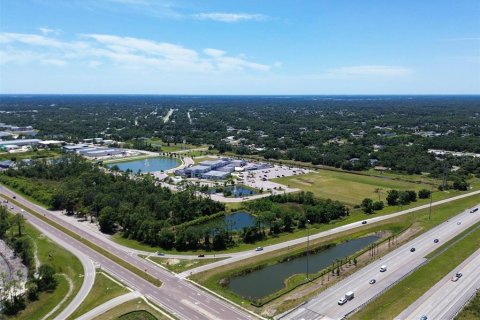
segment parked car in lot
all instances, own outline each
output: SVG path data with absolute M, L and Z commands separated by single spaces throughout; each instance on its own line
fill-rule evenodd
M 254 250 L 257 251 L 262 251 L 263 249 L 263 247 L 258 247 Z

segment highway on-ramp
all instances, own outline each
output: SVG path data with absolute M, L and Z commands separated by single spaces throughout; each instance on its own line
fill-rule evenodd
M 460 311 L 480 287 L 480 248 L 466 260 L 456 267 L 447 275 L 398 316 L 395 319 L 402 320 L 419 319 L 423 316 L 427 316 L 428 319 L 453 319 L 456 314 Z M 451 281 L 457 271 L 463 274 L 456 282 Z
M 480 221 L 480 213 L 470 213 L 470 209 L 463 212 L 403 245 L 376 261 L 370 264 L 324 291 L 303 305 L 286 314 L 281 318 L 288 319 L 306 320 L 317 319 L 340 319 L 354 312 L 396 283 L 427 261 L 425 256 L 432 252 L 442 244 L 456 236 L 469 227 Z M 355 298 L 342 305 L 338 305 L 338 300 L 350 291 L 354 292 Z M 387 271 L 381 273 L 380 269 L 383 264 L 387 267 Z M 377 280 L 375 284 L 368 283 L 373 279 Z M 414 253 L 410 250 L 415 247 Z M 435 243 L 435 239 L 440 240 Z
M 111 245 L 109 241 L 92 237 L 91 234 L 53 215 L 49 211 L 30 202 L 19 195 L 2 188 L 1 193 L 6 194 L 10 197 L 16 196 L 16 201 L 31 210 L 45 216 L 82 237 L 101 247 L 129 264 L 147 272 L 154 277 L 162 281 L 162 286 L 158 287 L 154 285 L 87 246 L 26 211 L 23 212 L 24 217 L 35 226 L 55 237 L 55 241 L 63 246 L 70 246 L 84 254 L 114 275 L 119 279 L 157 304 L 176 317 L 183 319 L 212 319 L 217 320 L 224 319 L 241 320 L 259 318 L 252 314 L 231 304 L 226 301 L 200 289 L 192 284 L 173 275 L 164 269 L 156 267 L 144 259 L 119 249 Z M 21 210 L 16 205 L 11 204 L 17 212 Z

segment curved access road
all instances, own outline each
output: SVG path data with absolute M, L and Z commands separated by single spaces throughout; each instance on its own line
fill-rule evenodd
M 102 248 L 140 270 L 143 270 L 162 282 L 162 286 L 158 287 L 75 239 L 34 215 L 26 211 L 22 213 L 34 226 L 38 226 L 44 230 L 55 236 L 55 241 L 64 246 L 68 245 L 81 252 L 107 270 L 120 280 L 152 301 L 174 316 L 183 319 L 201 320 L 206 319 L 216 320 L 227 319 L 238 320 L 255 319 L 260 317 L 207 292 L 200 289 L 196 286 L 171 274 L 170 272 L 158 267 L 128 251 L 121 250 L 117 246 L 113 246 L 111 242 L 101 237 L 96 237 L 75 225 L 70 224 L 49 211 L 2 187 L 0 193 L 6 194 L 10 197 L 16 196 L 16 201 L 20 203 L 30 211 L 43 216 Z
M 84 271 L 84 280 L 80 289 L 74 298 L 62 311 L 62 312 L 54 318 L 60 320 L 68 318 L 80 305 L 89 293 L 95 281 L 96 271 L 92 260 L 86 255 L 75 247 L 59 238 L 56 233 L 45 225 L 37 223 L 33 221 L 31 215 L 17 207 L 15 204 L 7 203 L 9 210 L 15 213 L 20 213 L 36 228 L 47 237 L 67 250 L 77 257 L 82 264 Z
M 394 319 L 400 320 L 413 319 L 418 319 L 425 315 L 429 319 L 453 319 L 480 287 L 480 249 L 473 254 L 458 266 L 451 270 L 452 271 L 441 280 L 398 316 Z M 455 282 L 451 281 L 456 272 L 460 272 L 464 275 Z
M 307 320 L 320 319 L 341 319 L 355 312 L 422 265 L 427 261 L 425 257 L 436 249 L 442 244 L 450 240 L 462 232 L 480 221 L 480 213 L 471 213 L 469 208 L 453 218 L 424 233 L 374 262 L 368 265 L 322 292 L 303 305 L 296 308 L 291 312 L 280 318 L 285 319 Z M 344 297 L 346 292 L 354 291 L 355 298 L 342 305 L 337 303 L 340 298 Z M 386 266 L 386 271 L 381 272 L 381 266 Z M 368 283 L 373 279 L 377 281 L 373 284 Z M 445 319 L 441 317 L 431 319 Z M 435 243 L 435 239 L 440 240 Z M 416 250 L 411 251 L 412 247 Z

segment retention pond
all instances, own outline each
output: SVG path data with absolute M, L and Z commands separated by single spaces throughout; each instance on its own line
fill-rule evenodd
M 140 170 L 142 173 L 168 170 L 179 166 L 180 161 L 176 159 L 167 157 L 154 157 L 152 158 L 142 159 L 136 160 L 113 163 L 110 163 L 106 165 L 109 169 L 115 166 L 117 166 L 120 170 L 125 171 L 129 169 L 134 173 L 136 173 Z
M 302 273 L 306 273 L 307 259 L 305 255 L 291 260 L 262 268 L 243 275 L 231 278 L 227 287 L 233 292 L 240 296 L 258 299 L 274 293 L 284 288 L 284 281 L 293 275 Z M 375 242 L 380 237 L 374 236 L 368 236 L 351 240 L 319 252 L 310 254 L 308 258 L 310 273 L 316 273 L 330 266 L 338 259 L 342 259 L 362 249 Z

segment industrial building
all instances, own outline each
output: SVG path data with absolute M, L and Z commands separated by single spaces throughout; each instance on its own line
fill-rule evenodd
M 62 151 L 70 153 L 76 153 L 83 156 L 91 158 L 103 157 L 107 156 L 120 155 L 124 155 L 127 151 L 117 148 L 94 147 L 84 144 L 78 144 L 74 145 L 67 145 L 62 147 Z
M 41 140 L 39 139 L 19 139 L 17 140 L 12 140 L 0 141 L 0 147 L 3 146 L 11 145 L 22 146 L 30 146 L 39 144 Z

